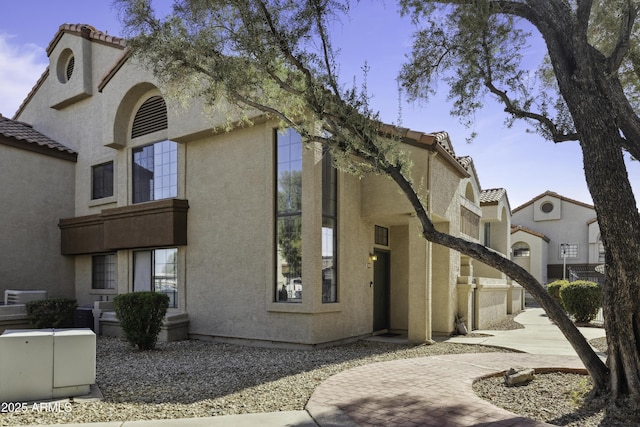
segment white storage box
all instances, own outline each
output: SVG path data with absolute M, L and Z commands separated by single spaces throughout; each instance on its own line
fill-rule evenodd
M 0 402 L 34 401 L 89 394 L 91 384 L 95 384 L 96 348 L 96 336 L 90 329 L 31 329 L 29 330 L 7 330 L 0 337 Z

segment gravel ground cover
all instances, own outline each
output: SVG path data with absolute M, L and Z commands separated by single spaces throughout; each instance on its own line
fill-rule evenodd
M 157 350 L 140 353 L 119 338 L 97 337 L 97 381 L 105 400 L 94 402 L 78 402 L 53 410 L 0 413 L 0 425 L 50 424 L 196 417 L 303 409 L 312 392 L 325 379 L 341 371 L 365 364 L 396 359 L 472 352 L 476 353 L 506 351 L 497 348 L 439 342 L 433 345 L 412 346 L 370 341 L 359 341 L 355 343 L 310 351 L 256 348 L 194 340 L 159 344 Z M 581 394 L 588 390 L 588 378 L 583 375 L 552 373 L 537 375 L 533 382 L 523 387 L 505 387 L 501 377 L 479 381 L 473 386 L 477 393 L 494 404 L 518 414 L 559 425 L 588 427 L 601 425 L 626 426 L 621 423 L 601 424 L 604 413 L 579 406 Z M 511 319 L 492 325 L 492 329 L 522 327 Z M 601 350 L 606 347 L 606 340 L 593 340 L 592 345 Z
M 78 402 L 57 411 L 27 411 L 0 414 L 0 425 L 9 426 L 32 424 L 46 424 L 179 418 L 293 410 L 302 410 L 313 391 L 323 380 L 343 370 L 369 363 L 407 358 L 459 353 L 505 351 L 493 348 L 448 343 L 414 346 L 365 341 L 310 351 L 256 348 L 194 340 L 159 344 L 157 350 L 145 352 L 136 351 L 119 338 L 97 337 L 97 383 L 105 398 L 98 402 Z
M 554 372 L 552 373 L 537 373 L 533 381 L 527 385 L 516 387 L 507 387 L 502 376 L 487 378 L 475 382 L 473 388 L 476 394 L 495 405 L 523 416 L 559 426 L 582 427 L 637 427 L 637 421 L 606 418 L 604 410 L 594 405 L 590 406 L 585 404 L 584 398 L 591 388 L 591 382 L 589 376 L 572 373 Z M 599 351 L 605 352 L 607 348 L 606 338 L 600 338 L 589 341 L 591 345 Z

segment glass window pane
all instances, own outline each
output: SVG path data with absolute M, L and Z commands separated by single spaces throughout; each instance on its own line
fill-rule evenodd
M 336 262 L 337 258 L 336 237 L 336 221 L 332 218 L 323 218 L 322 237 L 322 303 L 337 302 L 337 273 Z
M 294 131 L 289 129 L 283 133 L 279 131 L 276 136 L 276 221 L 276 279 L 275 300 L 281 302 L 301 302 L 302 296 L 302 165 L 301 157 L 302 143 L 300 136 Z
M 98 199 L 113 196 L 113 162 L 109 162 L 100 165 L 92 166 L 92 199 Z
M 171 248 L 169 249 L 157 249 L 154 251 L 154 275 L 153 279 L 155 292 L 163 293 L 169 295 L 169 307 L 177 307 L 177 248 Z
M 163 141 L 133 150 L 133 203 L 137 203 L 175 197 L 177 196 L 177 143 L 170 141 Z
M 322 213 L 323 217 L 322 236 L 322 303 L 337 302 L 337 242 L 336 223 L 337 211 L 337 170 L 334 168 L 332 159 L 329 151 L 324 148 L 322 163 Z
M 115 254 L 106 254 L 104 255 L 97 255 L 92 257 L 92 289 L 115 289 Z

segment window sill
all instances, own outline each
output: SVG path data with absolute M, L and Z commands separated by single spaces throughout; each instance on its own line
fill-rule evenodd
M 314 306 L 310 306 L 306 304 L 299 303 L 277 302 L 272 302 L 267 305 L 267 311 L 270 312 L 289 313 L 310 314 L 323 313 L 338 312 L 342 311 L 342 304 L 338 302 L 334 303 L 323 303 L 320 305 Z
M 91 289 L 90 294 L 91 295 L 117 295 L 117 290 L 115 289 Z
M 117 201 L 115 196 L 109 196 L 111 197 L 107 197 L 98 199 L 94 199 L 90 200 L 89 205 L 89 207 L 101 206 L 103 205 L 116 203 Z

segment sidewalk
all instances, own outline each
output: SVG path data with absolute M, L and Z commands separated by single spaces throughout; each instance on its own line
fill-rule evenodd
M 474 394 L 472 387 L 473 381 L 478 378 L 506 371 L 511 367 L 583 369 L 583 365 L 570 345 L 556 326 L 551 323 L 542 309 L 532 307 L 519 315 L 514 319 L 525 328 L 506 331 L 473 331 L 491 336 L 474 338 L 452 337 L 447 342 L 484 345 L 513 349 L 527 353 L 494 353 L 445 355 L 378 363 L 355 368 L 338 374 L 323 382 L 313 393 L 306 408 L 320 426 L 328 426 L 467 426 L 546 426 L 550 425 L 524 418 L 492 405 Z M 599 328 L 579 328 L 588 340 L 604 336 L 604 330 Z
M 486 345 L 513 349 L 527 353 L 475 353 L 435 356 L 376 363 L 344 371 L 329 378 L 317 387 L 303 411 L 296 411 L 184 419 L 75 424 L 74 427 L 145 427 L 158 426 L 199 427 L 244 427 L 263 426 L 270 427 L 293 426 L 302 427 L 403 426 L 464 427 L 468 426 L 499 427 L 550 426 L 514 414 L 493 405 L 475 395 L 471 387 L 475 379 L 505 371 L 514 366 L 524 366 L 534 368 L 555 368 L 582 369 L 583 365 L 557 327 L 550 322 L 541 308 L 531 308 L 518 315 L 515 320 L 524 325 L 524 329 L 505 331 L 474 331 L 492 336 L 474 338 L 452 337 L 447 342 Z M 587 339 L 603 337 L 605 330 L 598 328 L 579 328 Z
M 515 321 L 523 325 L 525 329 L 505 330 L 500 331 L 488 330 L 477 330 L 472 332 L 491 335 L 487 337 L 475 337 L 455 336 L 446 341 L 450 342 L 468 344 L 477 344 L 511 349 L 532 354 L 544 355 L 548 354 L 561 355 L 576 355 L 574 350 L 559 329 L 549 319 L 542 308 L 529 308 L 516 316 Z M 579 327 L 580 332 L 589 340 L 606 336 L 604 329 L 595 327 Z

